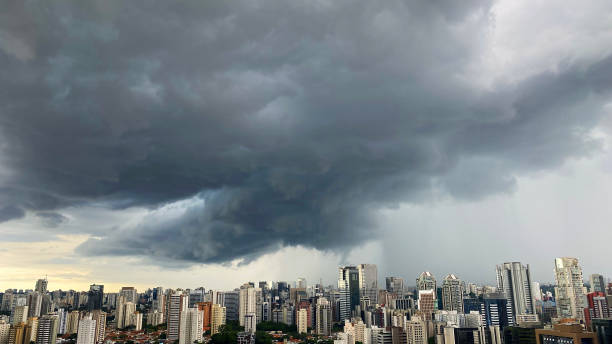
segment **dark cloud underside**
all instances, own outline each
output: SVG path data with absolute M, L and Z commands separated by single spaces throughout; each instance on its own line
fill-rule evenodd
M 542 73 L 516 83 L 499 82 L 486 90 L 469 81 L 489 26 L 489 1 L 470 1 L 458 6 L 452 1 L 409 2 L 290 1 L 202 2 L 84 2 L 38 3 L 14 1 L 0 17 L 0 147 L 9 175 L 0 186 L 0 222 L 25 215 L 14 209 L 38 210 L 51 227 L 64 222 L 52 210 L 95 202 L 115 208 L 138 206 L 156 208 L 177 201 L 173 209 L 159 208 L 138 225 L 121 227 L 79 247 L 82 254 L 144 255 L 202 262 L 223 262 L 237 258 L 248 259 L 283 245 L 302 245 L 321 249 L 344 248 L 375 236 L 371 212 L 401 202 L 421 202 L 434 190 L 467 200 L 513 189 L 515 174 L 556 166 L 569 157 L 585 155 L 599 145 L 587 134 L 599 122 L 612 87 L 612 57 L 592 63 L 562 66 L 556 73 Z

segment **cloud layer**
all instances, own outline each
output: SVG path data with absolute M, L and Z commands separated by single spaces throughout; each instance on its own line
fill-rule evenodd
M 499 76 L 484 85 L 488 68 L 478 69 L 490 49 L 488 38 L 494 28 L 490 1 L 469 1 L 459 6 L 450 1 L 423 2 L 397 1 L 384 2 L 316 1 L 279 3 L 270 1 L 165 3 L 151 2 L 108 3 L 101 2 L 41 4 L 14 2 L 0 20 L 0 86 L 0 163 L 0 222 L 23 217 L 26 211 L 35 212 L 52 228 L 66 220 L 54 210 L 97 203 L 117 210 L 137 206 L 152 209 L 139 223 L 114 227 L 79 246 L 78 252 L 88 255 L 134 255 L 211 263 L 252 258 L 286 245 L 340 250 L 378 236 L 371 217 L 376 210 L 407 202 L 425 202 L 435 194 L 470 200 L 513 189 L 516 175 L 557 166 L 570 157 L 585 156 L 600 146 L 590 133 L 603 118 L 612 92 L 612 58 L 606 52 L 596 58 L 559 61 L 517 80 Z

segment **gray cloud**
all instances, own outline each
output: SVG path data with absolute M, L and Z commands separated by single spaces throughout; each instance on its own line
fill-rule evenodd
M 44 226 L 53 228 L 57 227 L 63 223 L 67 222 L 69 219 L 65 216 L 59 213 L 51 212 L 40 212 L 36 214 L 36 215 Z
M 91 255 L 142 255 L 200 262 L 224 262 L 237 258 L 249 259 L 284 245 L 300 245 L 322 249 L 342 249 L 376 236 L 371 212 L 403 202 L 423 202 L 436 190 L 460 199 L 475 199 L 514 189 L 514 175 L 557 166 L 569 157 L 584 156 L 599 146 L 588 134 L 603 118 L 602 105 L 609 101 L 612 89 L 612 58 L 606 57 L 596 62 L 568 64 L 514 83 L 498 82 L 488 89 L 470 82 L 474 61 L 484 51 L 480 39 L 489 30 L 490 1 L 471 1 L 456 7 L 452 1 L 416 2 L 225 2 L 151 3 L 135 1 L 127 3 L 56 3 L 43 6 L 19 2 L 10 8 L 21 21 L 0 22 L 0 29 L 14 37 L 10 46 L 0 44 L 1 73 L 0 144 L 6 165 L 13 171 L 0 188 L 0 202 L 14 199 L 20 207 L 40 212 L 96 202 L 118 209 L 141 205 L 153 211 L 137 225 L 118 228 L 85 242 L 77 251 Z M 15 23 L 30 23 L 26 31 Z M 172 212 L 165 207 L 179 201 Z
M 22 208 L 15 206 L 10 205 L 8 206 L 0 207 L 0 223 L 3 222 L 15 219 L 19 219 L 24 217 L 25 216 L 25 212 Z

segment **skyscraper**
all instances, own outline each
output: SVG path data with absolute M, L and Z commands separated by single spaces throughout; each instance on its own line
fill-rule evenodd
M 456 311 L 459 313 L 463 313 L 463 299 L 464 289 L 463 285 L 461 281 L 457 276 L 453 274 L 449 274 L 444 278 L 442 286 L 442 294 L 443 310 Z
M 124 296 L 125 298 L 125 302 L 130 302 L 136 304 L 138 303 L 138 297 L 137 290 L 133 287 L 122 287 L 119 293 L 119 296 Z
M 346 319 L 350 319 L 353 311 L 356 306 L 360 304 L 359 270 L 354 266 L 341 266 L 339 269 L 338 288 L 340 293 L 340 321 L 344 321 Z
M 77 339 L 77 344 L 95 344 L 96 336 L 95 338 L 96 328 L 96 321 L 91 318 L 91 313 L 89 315 L 81 319 L 78 326 Z
M 604 278 L 602 275 L 598 274 L 594 274 L 590 275 L 590 280 L 591 292 L 604 292 L 605 294 L 605 283 Z
M 90 312 L 94 310 L 101 309 L 103 304 L 104 296 L 104 285 L 98 285 L 94 284 L 90 286 L 90 288 L 87 297 L 87 308 Z
M 416 281 L 417 290 L 434 290 L 434 292 L 437 288 L 436 280 L 434 276 L 429 271 L 425 271 L 420 274 Z
M 56 315 L 45 315 L 40 317 L 38 323 L 38 328 L 36 338 L 36 344 L 56 344 L 57 331 L 58 323 L 58 319 Z
M 499 326 L 500 330 L 502 330 L 506 327 L 514 324 L 511 313 L 508 310 L 508 301 L 504 293 L 491 293 L 484 296 L 480 312 L 483 325 L 488 329 L 493 326 Z
M 432 320 L 432 315 L 434 311 L 435 299 L 436 294 L 434 290 L 418 290 L 418 308 L 424 320 Z
M 226 308 L 218 304 L 212 304 L 211 311 L 211 319 L 210 323 L 211 331 L 211 335 L 218 333 L 221 326 L 226 324 Z
M 307 333 L 308 318 L 308 314 L 307 309 L 303 308 L 297 310 L 297 329 L 298 333 Z
M 47 290 L 48 282 L 46 278 L 42 279 L 38 279 L 35 286 L 35 292 L 37 292 L 43 294 L 47 293 Z
M 331 335 L 333 322 L 331 305 L 327 299 L 322 297 L 317 300 L 315 322 L 316 320 L 315 332 L 319 335 Z
M 167 336 L 168 340 L 174 341 L 179 339 L 180 324 L 180 320 L 181 312 L 188 308 L 188 296 L 178 289 L 177 291 L 171 291 L 171 292 L 168 298 L 167 313 Z
M 95 339 L 94 340 L 96 344 L 100 344 L 104 343 L 105 336 L 106 318 L 106 312 L 99 310 L 94 310 L 92 313 L 92 318 L 96 323 L 95 335 Z
M 179 344 L 191 344 L 195 342 L 195 341 L 199 342 L 202 340 L 203 330 L 203 311 L 196 308 L 186 308 L 181 312 L 180 317 L 180 323 Z M 188 297 L 184 297 L 188 301 Z
M 257 303 L 256 296 L 257 298 L 256 289 L 251 284 L 245 283 L 240 288 L 239 311 L 239 320 L 240 326 L 245 326 L 245 317 L 251 315 L 255 316 L 257 311 Z M 257 318 L 253 320 L 257 322 Z
M 386 277 L 385 279 L 386 285 L 386 289 L 388 292 L 398 294 L 398 295 L 403 293 L 404 289 L 404 280 L 403 278 L 395 277 Z
M 514 324 L 516 323 L 517 315 L 532 314 L 536 314 L 535 307 L 535 303 L 533 297 L 532 283 L 530 275 L 529 265 L 523 265 L 519 262 L 509 262 L 496 266 L 498 291 L 503 292 L 507 300 L 508 310 Z
M 378 303 L 378 281 L 377 266 L 374 264 L 359 264 L 357 267 L 359 274 L 359 282 L 360 294 L 361 298 L 366 297 L 370 300 L 370 304 L 374 305 Z
M 555 289 L 557 312 L 557 316 L 561 318 L 572 318 L 580 320 L 584 320 L 584 309 L 586 306 L 586 289 L 583 283 L 582 269 L 579 265 L 578 258 L 564 257 L 555 259 L 555 278 L 557 285 Z

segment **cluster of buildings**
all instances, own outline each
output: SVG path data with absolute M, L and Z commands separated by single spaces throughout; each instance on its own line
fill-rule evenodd
M 429 271 L 422 272 L 409 287 L 401 277 L 385 277 L 385 286 L 380 286 L 377 265 L 363 264 L 338 267 L 338 284 L 325 286 L 320 283 L 309 285 L 303 277 L 293 282 L 248 282 L 233 290 L 177 289 L 152 288 L 140 293 L 134 287 L 123 287 L 117 292 L 105 292 L 103 285 L 93 284 L 87 292 L 47 290 L 47 278 L 36 281 L 35 290 L 7 290 L 0 295 L 0 344 L 52 344 L 73 339 L 78 344 L 118 343 L 121 332 L 142 333 L 144 328 L 164 332 L 155 340 L 183 344 L 209 341 L 231 321 L 239 330 L 237 343 L 254 343 L 261 323 L 283 324 L 295 329 L 294 343 L 300 342 L 299 335 L 308 335 L 342 344 L 397 344 L 424 344 L 434 342 L 438 344 L 468 343 L 472 344 L 553 343 L 612 344 L 612 283 L 607 283 L 602 275 L 593 274 L 585 284 L 578 259 L 565 257 L 555 259 L 554 269 L 555 285 L 542 285 L 532 280 L 529 266 L 518 262 L 503 263 L 496 266 L 496 286 L 485 286 L 468 283 L 455 274 L 448 274 L 440 281 Z

